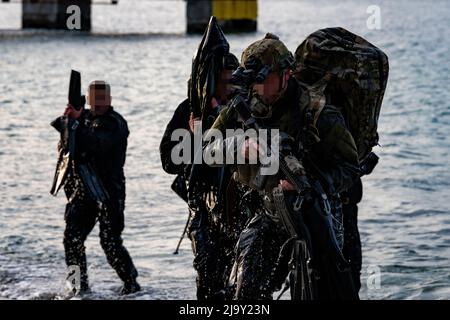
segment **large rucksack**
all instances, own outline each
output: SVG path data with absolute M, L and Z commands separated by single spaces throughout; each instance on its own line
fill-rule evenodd
M 347 126 L 355 141 L 360 161 L 364 160 L 371 151 L 373 146 L 377 145 L 379 137 L 377 131 L 378 120 L 381 106 L 387 83 L 389 68 L 387 55 L 381 50 L 364 39 L 342 28 L 325 28 L 317 31 L 308 36 L 298 47 L 295 53 L 296 65 L 294 73 L 296 79 L 312 88 L 318 83 L 326 83 L 323 88 L 327 103 L 331 104 L 339 108 L 345 119 Z

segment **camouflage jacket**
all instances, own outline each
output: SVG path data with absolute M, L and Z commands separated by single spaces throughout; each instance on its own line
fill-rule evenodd
M 343 116 L 335 106 L 325 105 L 318 116 L 313 132 L 301 130 L 306 126 L 305 114 L 308 109 L 308 100 L 304 96 L 307 92 L 306 88 L 293 78 L 291 78 L 286 92 L 273 107 L 272 117 L 260 121 L 265 128 L 274 128 L 286 133 L 294 139 L 297 146 L 303 145 L 302 160 L 308 176 L 319 179 L 329 195 L 335 195 L 351 187 L 354 181 L 359 175 L 359 166 L 357 150 L 353 139 L 345 124 Z M 238 119 L 237 111 L 226 106 L 222 111 L 212 127 L 219 130 L 224 134 L 226 129 L 233 129 L 242 128 L 243 124 Z M 258 165 L 243 164 L 245 165 L 233 165 L 234 179 L 255 189 L 254 179 L 258 171 Z M 270 193 L 282 177 L 279 173 L 268 178 L 263 191 Z M 224 143 L 217 140 L 208 144 L 204 148 L 205 153 L 218 152 L 217 148 L 224 148 Z M 305 137 L 305 132 L 311 134 L 315 138 Z M 300 157 L 299 150 L 296 155 Z M 220 150 L 225 154 L 226 150 Z

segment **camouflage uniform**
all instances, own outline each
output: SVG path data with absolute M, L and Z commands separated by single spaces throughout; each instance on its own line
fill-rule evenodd
M 343 117 L 337 109 L 330 105 L 324 105 L 320 113 L 315 114 L 317 118 L 313 129 L 302 130 L 310 125 L 305 118 L 311 100 L 307 88 L 291 77 L 285 90 L 275 104 L 267 110 L 269 117 L 260 120 L 264 127 L 278 129 L 293 138 L 295 152 L 299 154 L 306 150 L 304 159 L 308 161 L 304 164 L 309 177 L 318 178 L 331 201 L 336 222 L 337 233 L 342 235 L 342 214 L 339 193 L 349 188 L 358 176 L 358 156 L 353 138 L 346 128 Z M 234 289 L 233 299 L 269 299 L 287 275 L 287 261 L 277 261 L 282 244 L 287 240 L 287 233 L 278 223 L 278 218 L 271 201 L 271 193 L 273 189 L 283 177 L 278 174 L 269 177 L 263 187 L 257 190 L 265 200 L 263 208 L 255 212 L 255 216 L 242 233 L 236 247 L 235 261 L 229 283 Z M 284 44 L 275 37 L 267 37 L 249 46 L 242 55 L 241 66 L 245 67 L 250 58 L 256 63 L 257 67 L 270 66 L 272 71 L 281 72 L 288 67 L 282 63 L 290 54 Z M 228 107 L 223 110 L 212 127 L 225 133 L 225 129 L 242 128 L 243 125 L 234 109 Z M 257 188 L 253 182 L 258 169 L 258 165 L 233 165 L 234 179 L 254 189 Z M 328 282 L 333 280 L 323 276 L 319 282 L 320 298 L 336 298 L 327 288 Z M 207 153 L 224 151 L 224 145 L 219 140 L 208 144 L 204 149 Z M 325 276 L 327 259 L 326 253 L 318 252 L 319 271 Z M 315 210 L 313 205 L 307 205 L 305 210 Z M 262 110 L 252 110 L 256 113 Z M 321 174 L 316 171 L 319 167 Z

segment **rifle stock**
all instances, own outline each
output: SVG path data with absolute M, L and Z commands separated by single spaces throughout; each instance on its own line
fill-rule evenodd
M 84 106 L 86 102 L 85 96 L 81 94 L 81 75 L 78 71 L 72 70 L 71 69 L 71 74 L 70 79 L 68 97 L 68 102 L 77 110 L 79 110 L 84 107 Z

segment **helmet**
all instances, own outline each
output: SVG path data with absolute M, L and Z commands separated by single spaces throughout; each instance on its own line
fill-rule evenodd
M 295 61 L 293 55 L 276 35 L 269 33 L 264 36 L 264 38 L 253 43 L 244 50 L 241 59 L 241 66 L 247 69 L 251 69 L 258 71 L 267 66 L 271 71 L 275 71 L 281 73 L 288 69 L 292 69 Z

